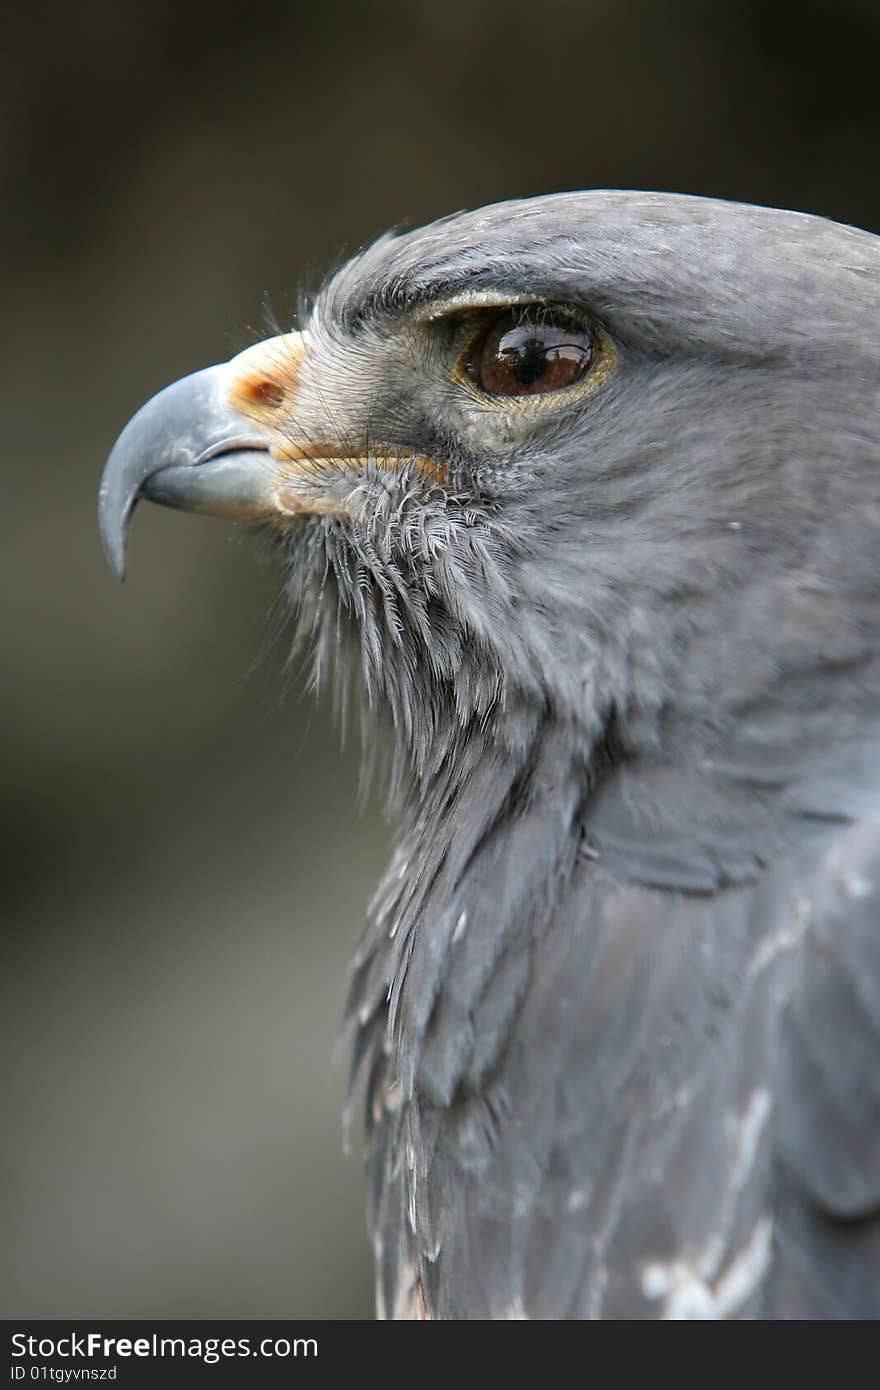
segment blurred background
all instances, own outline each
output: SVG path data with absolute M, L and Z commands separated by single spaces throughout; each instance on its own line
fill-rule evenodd
M 287 323 L 298 291 L 391 224 L 411 226 L 461 207 L 542 191 L 602 185 L 670 189 L 790 206 L 880 230 L 878 173 L 880 8 L 875 0 L 661 4 L 648 0 L 445 0 L 445 4 L 198 0 L 15 6 L 5 14 L 0 110 L 3 502 L 2 575 L 2 1014 L 8 1090 L 3 1143 L 3 1317 L 371 1317 L 372 1297 L 360 1156 L 343 1157 L 341 1119 L 347 1065 L 334 1057 L 350 956 L 390 835 L 379 805 L 357 814 L 357 749 L 346 750 L 284 663 L 289 637 L 276 635 L 277 574 L 254 538 L 210 520 L 142 507 L 133 530 L 128 583 L 118 586 L 103 562 L 93 514 L 100 469 L 115 435 L 140 402 L 176 376 L 229 355 L 262 331 L 265 302 Z

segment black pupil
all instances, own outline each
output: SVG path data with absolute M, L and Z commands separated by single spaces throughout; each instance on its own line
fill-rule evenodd
M 501 352 L 509 361 L 517 381 L 523 385 L 532 385 L 543 376 L 547 368 L 547 344 L 540 339 L 532 337 L 515 346 L 504 346 L 502 341 Z
M 589 327 L 565 314 L 544 310 L 509 311 L 498 318 L 483 338 L 477 342 L 469 367 L 481 388 L 490 394 L 511 396 L 554 392 L 571 385 L 584 376 L 593 361 L 592 336 Z

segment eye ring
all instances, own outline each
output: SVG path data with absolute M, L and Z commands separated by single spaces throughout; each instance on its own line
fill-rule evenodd
M 522 412 L 563 405 L 591 390 L 607 376 L 613 363 L 613 351 L 605 333 L 578 308 L 572 305 L 541 302 L 508 302 L 485 307 L 476 317 L 475 325 L 453 365 L 452 380 L 475 396 L 484 407 Z

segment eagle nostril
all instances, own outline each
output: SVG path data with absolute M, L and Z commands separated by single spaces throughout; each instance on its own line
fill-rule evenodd
M 286 394 L 285 389 L 279 382 L 266 378 L 255 378 L 241 383 L 239 390 L 242 396 L 252 404 L 272 409 L 276 409 L 284 403 Z

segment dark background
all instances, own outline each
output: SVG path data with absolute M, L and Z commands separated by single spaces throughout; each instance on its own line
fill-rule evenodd
M 215 522 L 142 507 L 134 531 L 128 583 L 118 587 L 103 563 L 93 515 L 99 472 L 113 438 L 135 406 L 168 381 L 243 346 L 262 325 L 265 295 L 284 324 L 298 289 L 392 223 L 412 225 L 464 206 L 540 191 L 593 186 L 656 187 L 786 205 L 880 229 L 877 169 L 880 6 L 863 3 L 648 4 L 648 0 L 320 4 L 118 3 L 16 7 L 5 13 L 0 126 L 3 450 L 2 626 L 4 1055 L 11 1063 L 2 1150 L 5 1211 L 2 1316 L 60 1317 L 370 1316 L 372 1305 L 360 1162 L 341 1155 L 345 1061 L 332 1062 L 351 950 L 388 841 L 380 806 L 356 813 L 357 763 L 283 666 L 288 637 L 273 637 L 277 579 L 253 538 Z

